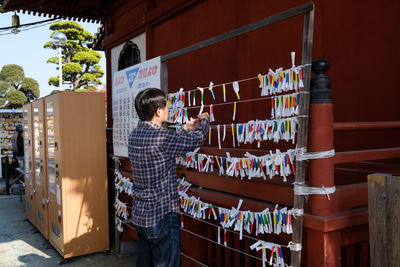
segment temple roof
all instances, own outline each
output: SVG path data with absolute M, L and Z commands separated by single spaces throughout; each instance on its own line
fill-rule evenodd
M 115 1 L 109 0 L 42 0 L 38 1 L 24 0 L 0 0 L 0 13 L 4 12 L 15 11 L 35 15 L 43 15 L 53 17 L 59 16 L 65 19 L 70 20 L 101 23 L 105 21 L 107 14 L 107 8 Z

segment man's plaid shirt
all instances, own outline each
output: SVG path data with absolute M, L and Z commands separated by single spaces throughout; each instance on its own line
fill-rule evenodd
M 142 227 L 151 227 L 161 220 L 167 213 L 172 212 L 179 213 L 179 202 L 177 186 L 176 165 L 176 157 L 184 153 L 189 152 L 200 146 L 205 142 L 207 133 L 209 128 L 209 122 L 204 118 L 196 130 L 187 132 L 183 128 L 176 131 L 169 130 L 147 121 L 146 122 L 140 121 L 138 125 L 132 132 L 129 137 L 128 153 L 132 165 L 133 181 L 133 187 L 132 220 L 133 224 Z

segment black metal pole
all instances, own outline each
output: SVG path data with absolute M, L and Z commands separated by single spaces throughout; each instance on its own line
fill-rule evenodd
M 5 158 L 5 183 L 6 191 L 6 195 L 9 195 L 10 193 L 9 175 L 9 158 L 7 155 Z

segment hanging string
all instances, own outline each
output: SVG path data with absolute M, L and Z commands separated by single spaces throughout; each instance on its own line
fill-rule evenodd
M 263 259 L 252 255 L 242 251 L 238 250 L 227 245 L 222 244 L 193 232 L 188 230 L 184 228 L 179 229 L 193 235 L 205 240 L 209 242 L 211 242 L 217 245 L 222 246 L 226 248 L 255 259 L 258 260 L 262 261 Z M 301 245 L 291 242 L 287 245 L 288 246 L 275 244 L 281 247 L 285 247 L 290 249 L 293 250 L 299 249 L 299 247 L 301 251 Z M 136 231 L 137 230 L 126 221 L 121 221 L 123 224 Z M 259 241 L 261 241 L 256 239 L 258 243 Z M 289 267 L 286 263 L 285 266 L 287 266 Z
M 180 252 L 181 255 L 193 261 L 202 266 L 207 267 L 208 267 L 208 266 L 202 263 L 191 257 L 187 255 L 182 252 Z
M 217 225 L 207 221 L 200 218 L 194 217 L 191 215 L 180 211 L 179 214 L 180 216 L 184 215 L 185 216 L 199 221 L 205 223 L 216 228 L 221 227 Z M 303 215 L 303 210 L 299 209 L 296 209 L 295 213 L 292 215 L 299 216 Z M 242 232 L 242 236 L 254 241 L 257 241 L 260 240 L 253 237 L 252 237 L 243 233 Z M 223 228 L 227 231 L 236 235 L 240 236 L 240 233 L 229 229 L 230 228 Z M 123 223 L 128 223 L 131 221 L 129 220 L 119 220 Z M 127 208 L 131 210 L 133 208 L 127 205 L 126 206 Z M 286 247 L 283 245 L 279 245 L 284 247 Z M 133 227 L 132 229 L 134 229 Z
M 224 247 L 234 251 L 245 255 L 251 257 L 255 259 L 262 260 L 262 259 L 244 252 L 231 247 L 223 245 L 224 244 L 218 244 L 217 242 L 210 239 L 202 236 L 196 233 L 190 231 L 184 228 L 181 228 L 181 230 L 189 233 L 203 239 L 213 243 Z M 122 221 L 120 222 L 132 229 L 136 231 L 136 229 L 127 222 L 126 221 Z
M 275 258 L 279 263 L 280 259 L 284 265 L 289 266 L 283 262 L 282 253 L 279 247 L 286 247 L 291 250 L 295 250 L 297 251 L 301 250 L 301 245 L 290 242 L 287 246 L 283 245 L 276 244 L 256 239 L 247 235 L 239 234 L 227 228 L 224 231 L 224 242 L 223 246 L 234 251 L 247 256 L 252 257 L 256 259 L 261 259 L 247 253 L 228 246 L 226 244 L 226 232 L 228 231 L 232 233 L 241 237 L 244 236 L 252 240 L 257 241 L 249 248 L 253 249 L 260 244 L 262 245 L 262 257 L 261 261 L 266 262 L 267 260 L 264 244 L 268 243 L 268 245 L 272 245 L 272 256 L 273 254 L 273 248 L 278 249 L 278 247 L 280 251 L 280 255 L 277 251 Z M 130 229 L 137 230 L 129 224 L 132 220 L 121 220 L 118 218 L 116 218 L 116 224 L 119 231 L 122 232 L 123 230 L 122 224 L 127 225 Z M 222 246 L 221 242 L 216 242 L 210 239 L 204 237 L 196 233 L 190 231 L 182 227 L 181 230 L 189 233 L 198 237 L 219 245 Z M 181 180 L 182 190 L 188 189 L 191 184 Z M 218 231 L 220 228 L 214 224 L 208 222 L 201 219 L 196 219 L 214 227 L 218 227 Z M 180 212 L 180 216 L 185 215 L 189 217 L 192 217 L 184 213 Z M 271 263 L 273 259 L 271 255 L 270 261 Z M 129 210 L 132 208 L 128 206 Z M 258 250 L 261 248 L 257 248 L 257 252 Z M 193 260 L 197 262 L 194 258 Z M 220 233 L 218 237 L 220 237 Z
M 194 217 L 189 214 L 185 214 L 187 213 L 180 212 L 181 216 L 182 214 L 185 215 L 187 217 L 192 218 L 199 221 L 210 225 L 214 227 L 218 228 L 221 227 L 217 225 L 202 219 L 195 217 Z M 240 234 L 240 233 L 233 231 L 228 228 L 223 228 L 225 229 L 229 232 L 239 236 Z M 257 241 L 259 240 L 255 238 L 247 235 L 246 234 L 242 234 L 243 237 L 246 237 L 252 240 Z
M 229 102 L 217 103 L 208 105 L 204 105 L 203 104 L 204 108 L 211 106 L 209 105 L 212 105 L 213 107 L 218 106 L 232 104 L 233 104 L 236 102 L 237 104 L 242 103 L 257 101 L 265 100 L 274 98 L 277 96 L 269 96 L 265 97 L 262 97 L 250 99 L 244 100 L 238 100 Z M 299 94 L 309 94 L 309 92 L 304 91 L 300 91 L 296 93 Z M 187 109 L 201 108 L 201 106 L 190 106 L 192 107 L 187 107 Z M 281 94 L 283 95 L 279 95 L 279 96 L 283 96 L 287 94 Z
M 219 244 L 215 241 L 208 238 L 202 236 L 198 234 L 188 230 L 184 228 L 181 229 L 181 230 L 189 233 L 205 240 L 213 243 L 217 245 L 222 246 L 229 249 L 241 254 L 245 255 L 249 257 L 251 257 L 258 260 L 262 261 L 262 259 L 255 256 L 251 255 L 247 253 L 236 249 L 228 246 L 226 246 L 223 244 Z
M 228 85 L 232 84 L 236 82 L 238 82 L 238 83 L 252 80 L 259 79 L 258 76 L 254 76 L 256 77 L 245 78 L 245 79 L 229 82 L 227 82 L 219 84 L 213 85 L 213 88 L 218 87 L 223 87 L 224 85 Z M 198 88 L 207 88 L 210 86 L 208 85 L 206 86 L 200 86 L 199 85 L 196 89 L 188 90 L 185 90 L 185 92 L 188 92 L 199 91 L 199 89 L 197 89 Z M 306 64 L 302 65 L 295 66 L 301 68 L 307 67 L 312 65 L 310 64 Z M 290 67 L 289 69 L 291 69 Z

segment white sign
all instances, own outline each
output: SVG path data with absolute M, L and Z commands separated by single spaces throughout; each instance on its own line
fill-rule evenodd
M 147 88 L 161 88 L 161 58 L 158 57 L 114 73 L 113 75 L 112 92 L 113 129 L 113 141 L 114 155 L 117 156 L 128 157 L 128 137 L 132 130 L 138 123 L 139 119 L 134 106 L 134 101 L 137 94 L 141 91 Z

